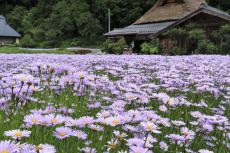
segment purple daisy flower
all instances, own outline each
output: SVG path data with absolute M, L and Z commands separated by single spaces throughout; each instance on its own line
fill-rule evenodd
M 18 129 L 17 130 L 13 130 L 7 131 L 4 132 L 4 135 L 12 138 L 18 140 L 22 139 L 24 137 L 29 137 L 31 133 L 31 131 L 23 130 L 23 131 Z
M 19 150 L 19 144 L 16 143 L 12 141 L 1 141 L 0 144 L 0 153 L 17 153 Z
M 71 128 L 65 127 L 60 127 L 56 128 L 56 129 L 54 133 L 54 136 L 59 139 L 61 139 L 61 140 L 71 136 L 71 135 L 73 132 Z
M 130 151 L 128 152 L 133 153 L 152 153 L 152 151 L 151 151 L 146 148 L 141 147 L 137 146 L 131 146 L 130 149 Z

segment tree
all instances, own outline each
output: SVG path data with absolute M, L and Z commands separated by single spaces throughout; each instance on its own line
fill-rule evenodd
M 36 42 L 36 46 L 57 47 L 62 44 L 63 41 L 67 41 L 71 42 L 76 41 L 81 45 L 89 43 L 96 43 L 101 40 L 103 40 L 103 34 L 108 30 L 108 9 L 111 8 L 111 16 L 112 22 L 111 28 L 117 28 L 124 27 L 131 24 L 140 17 L 148 10 L 152 7 L 156 0 L 118 0 L 0 0 L 0 13 L 6 16 L 8 23 L 23 35 L 29 35 Z M 218 7 L 226 11 L 230 8 L 230 1 L 222 0 L 209 0 L 209 4 L 213 6 Z M 178 41 L 182 46 L 182 42 Z
M 28 35 L 24 35 L 21 40 L 21 45 L 24 47 L 34 47 L 36 44 L 32 38 L 31 35 L 27 34 Z
M 23 34 L 25 30 L 24 26 L 23 28 L 23 24 L 22 22 L 24 18 L 28 13 L 28 11 L 25 7 L 21 6 L 16 6 L 15 9 L 8 14 L 7 13 L 6 19 L 7 17 L 7 22 L 11 24 L 11 26 L 15 27 L 17 31 Z
M 221 49 L 223 54 L 230 54 L 230 24 L 229 24 L 222 26 L 219 31 L 219 37 L 221 41 L 220 46 Z
M 225 11 L 228 11 L 230 14 L 230 1 L 228 0 L 208 0 L 209 5 L 216 7 Z

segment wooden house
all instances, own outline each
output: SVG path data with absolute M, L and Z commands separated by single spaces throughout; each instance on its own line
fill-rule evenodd
M 17 32 L 9 25 L 7 23 L 3 15 L 2 17 L 0 14 L 0 46 L 6 45 L 8 44 L 19 43 L 19 38 L 22 36 Z
M 161 44 L 166 48 L 170 48 L 171 44 L 169 39 L 162 34 L 172 28 L 177 27 L 184 26 L 191 23 L 195 23 L 198 24 L 207 31 L 211 31 L 217 29 L 221 26 L 225 24 L 230 23 L 230 15 L 227 13 L 218 9 L 212 7 L 207 4 L 205 0 L 158 0 L 153 7 L 134 23 L 124 28 L 115 29 L 105 34 L 106 37 L 111 38 L 125 38 L 127 44 L 133 44 L 133 52 L 140 50 L 140 45 L 145 41 L 149 41 L 154 39 L 158 39 Z

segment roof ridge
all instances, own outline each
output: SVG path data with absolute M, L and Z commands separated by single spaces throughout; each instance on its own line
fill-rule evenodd
M 206 6 L 207 9 L 211 9 L 222 13 L 228 15 L 230 15 L 230 14 L 220 9 L 213 7 L 209 5 Z
M 0 15 L 0 24 L 3 23 L 3 24 L 7 24 L 5 17 L 2 15 Z

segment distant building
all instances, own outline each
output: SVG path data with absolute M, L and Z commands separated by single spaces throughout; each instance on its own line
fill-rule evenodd
M 8 25 L 5 19 L 5 17 L 0 15 L 0 46 L 3 46 L 4 45 L 16 43 L 19 44 L 19 38 L 22 36 L 17 32 L 12 28 L 12 27 Z
M 171 48 L 171 43 L 167 36 L 163 36 L 162 34 L 171 28 L 184 26 L 191 23 L 195 23 L 198 24 L 208 32 L 218 29 L 221 26 L 225 24 L 230 23 L 230 15 L 227 13 L 220 10 L 207 5 L 206 0 L 158 0 L 152 8 L 139 19 L 131 25 L 124 28 L 115 29 L 105 34 L 106 37 L 111 38 L 125 38 L 127 44 L 134 44 L 133 50 L 134 52 L 140 50 L 140 45 L 145 41 L 153 40 L 154 39 L 158 39 L 162 45 L 166 48 Z

